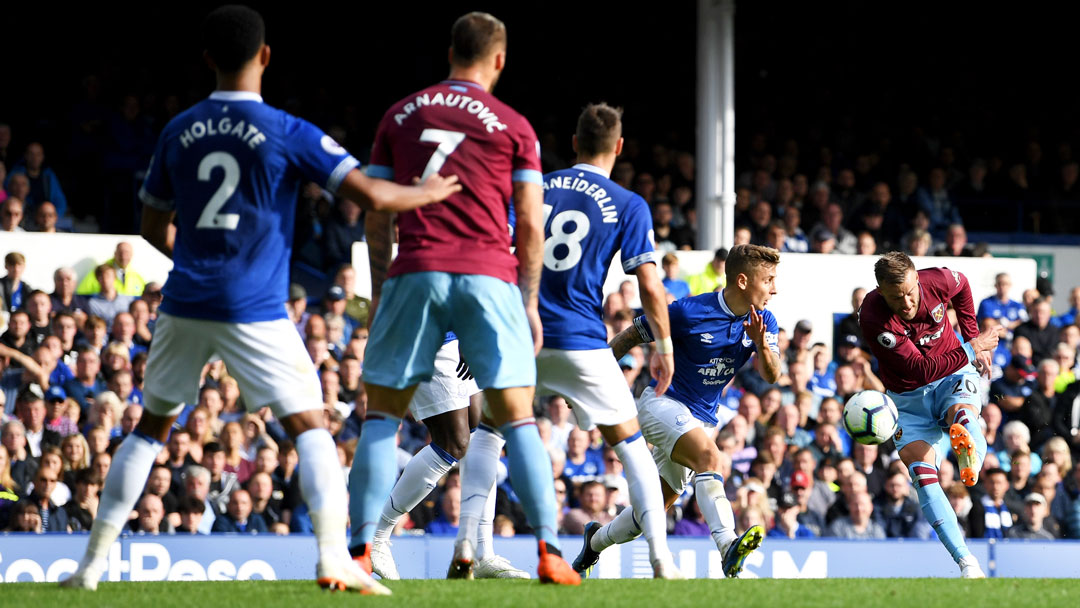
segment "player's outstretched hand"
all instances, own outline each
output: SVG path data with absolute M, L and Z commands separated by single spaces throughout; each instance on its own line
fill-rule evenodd
M 650 373 L 652 378 L 656 380 L 657 384 L 654 391 L 657 396 L 663 395 L 669 387 L 673 378 L 674 364 L 673 353 L 662 354 L 654 350 L 650 362 Z
M 986 350 L 976 353 L 975 366 L 979 374 L 990 379 L 993 367 L 992 356 L 992 351 Z
M 462 187 L 457 176 L 455 175 L 444 177 L 436 173 L 432 173 L 420 186 L 429 196 L 432 203 L 444 200 L 451 195 L 457 192 L 461 191 Z
M 1000 338 L 1004 332 L 1004 327 L 996 326 L 985 330 L 978 336 L 970 342 L 976 354 L 983 351 L 992 351 L 996 349 Z
M 755 306 L 751 305 L 749 315 L 749 319 L 743 323 L 744 327 L 748 334 L 755 343 L 760 345 L 764 342 L 765 326 L 763 316 L 757 312 Z

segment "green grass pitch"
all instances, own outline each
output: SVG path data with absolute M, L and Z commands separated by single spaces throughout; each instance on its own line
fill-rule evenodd
M 39 583 L 0 584 L 0 604 L 7 606 L 76 606 L 80 608 L 102 606 L 204 607 L 209 608 L 240 606 L 255 608 L 317 606 L 324 608 L 342 606 L 407 606 L 411 608 L 450 606 L 481 608 L 496 606 L 569 608 L 573 606 L 606 607 L 652 606 L 658 608 L 697 606 L 800 608 L 806 606 L 859 606 L 918 607 L 941 606 L 978 608 L 1032 606 L 1080 606 L 1080 580 L 1046 579 L 992 579 L 972 581 L 956 579 L 847 579 L 783 580 L 771 579 L 660 581 L 640 580 L 586 580 L 581 587 L 557 587 L 541 585 L 534 581 L 471 581 L 411 580 L 388 583 L 395 595 L 388 597 L 371 597 L 348 593 L 330 593 L 320 590 L 313 582 L 286 581 L 102 583 L 96 592 L 60 590 L 55 584 Z

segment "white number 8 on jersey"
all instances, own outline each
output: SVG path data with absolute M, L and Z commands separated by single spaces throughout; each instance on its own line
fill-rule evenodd
M 583 212 L 576 210 L 569 210 L 556 214 L 552 220 L 551 227 L 552 236 L 545 241 L 543 262 L 545 267 L 553 271 L 564 271 L 574 267 L 581 260 L 582 254 L 581 241 L 587 236 L 590 226 L 588 216 Z M 558 259 L 555 254 L 558 245 L 565 245 L 568 250 L 564 258 Z M 565 232 L 566 225 L 571 223 L 575 224 L 573 232 Z M 550 214 L 550 206 L 545 205 L 545 215 Z

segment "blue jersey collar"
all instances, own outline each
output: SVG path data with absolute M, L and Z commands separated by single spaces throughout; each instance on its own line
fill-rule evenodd
M 601 175 L 606 178 L 610 178 L 610 173 L 601 168 L 587 163 L 577 163 L 572 168 L 576 170 L 581 170 L 590 172 Z
M 723 294 L 726 288 L 717 292 L 717 299 L 722 311 L 729 316 L 735 318 L 740 318 L 735 315 L 731 310 L 724 299 Z M 745 317 L 750 313 L 747 313 L 742 316 Z
M 484 90 L 480 84 L 470 81 L 464 80 L 448 79 L 443 81 L 442 80 L 442 84 L 448 84 L 464 86 L 474 87 L 481 90 Z
M 209 99 L 220 101 L 232 102 L 243 101 L 252 101 L 262 103 L 264 99 L 257 93 L 246 91 L 215 91 L 210 94 Z

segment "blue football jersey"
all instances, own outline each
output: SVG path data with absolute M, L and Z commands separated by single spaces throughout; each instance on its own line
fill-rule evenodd
M 251 92 L 217 91 L 170 121 L 159 138 L 140 197 L 147 206 L 176 213 L 177 232 L 173 255 L 174 266 L 163 288 L 162 310 L 176 316 L 219 321 L 247 323 L 285 318 L 297 194 L 302 180 L 311 180 L 333 193 L 350 170 L 360 165 L 356 159 L 314 125 L 263 103 L 260 95 Z
M 724 388 L 755 351 L 756 347 L 743 325 L 750 315 L 735 316 L 724 301 L 722 293 L 711 292 L 678 300 L 668 306 L 674 350 L 675 369 L 672 384 L 665 394 L 687 406 L 695 418 L 715 426 L 718 422 L 715 414 Z M 779 356 L 777 323 L 771 311 L 761 310 L 766 332 L 765 338 L 767 347 Z M 635 325 L 642 334 L 652 339 L 651 329 L 644 316 L 635 319 Z
M 554 172 L 544 176 L 544 209 L 545 239 L 539 299 L 539 312 L 543 326 L 545 347 L 565 350 L 587 350 L 607 348 L 607 332 L 602 320 L 603 286 L 612 258 L 620 249 L 623 269 L 629 273 L 642 264 L 655 262 L 651 215 L 647 203 L 638 195 L 611 181 L 601 169 L 587 164 L 579 164 L 569 169 Z

